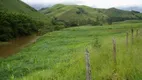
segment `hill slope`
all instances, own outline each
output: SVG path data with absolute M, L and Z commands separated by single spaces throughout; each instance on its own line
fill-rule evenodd
M 107 18 L 107 16 L 102 13 L 100 13 L 93 8 L 85 6 L 71 5 L 67 5 L 57 4 L 50 8 L 49 8 L 42 9 L 39 11 L 45 14 L 49 17 L 52 17 L 53 19 L 53 21 L 64 22 L 66 26 L 75 26 L 79 25 L 90 24 L 94 25 L 101 24 L 105 22 Z
M 23 2 L 19 0 L 0 0 L 0 11 L 3 11 L 15 13 L 20 13 L 25 14 L 37 20 L 46 21 L 47 23 L 48 19 L 49 18 L 47 18 L 42 14 L 40 13 L 36 10 Z
M 67 25 L 71 26 L 76 25 L 74 26 L 78 25 L 91 24 L 95 25 L 104 23 L 105 22 L 109 22 L 109 24 L 111 20 L 111 22 L 120 21 L 134 19 L 142 19 L 142 14 L 138 12 L 134 11 L 130 12 L 132 11 L 128 11 L 120 10 L 115 8 L 105 9 L 97 9 L 85 6 L 71 5 L 67 5 L 57 4 L 50 8 L 48 8 L 42 9 L 39 11 L 45 14 L 49 17 L 53 17 L 53 21 L 58 21 L 63 22 Z
M 0 10 L 2 10 L 14 12 L 27 13 L 35 12 L 37 11 L 26 4 L 22 2 L 19 0 L 0 0 L 0 7 L 1 5 Z
M 142 19 L 142 13 L 135 11 L 126 11 L 114 8 L 109 8 L 111 9 L 105 9 L 100 11 L 105 14 L 109 17 L 109 20 L 110 18 L 112 22 L 121 21 L 127 20 L 138 19 Z

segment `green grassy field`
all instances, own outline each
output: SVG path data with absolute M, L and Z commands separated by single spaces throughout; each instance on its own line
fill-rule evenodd
M 27 47 L 23 49 L 18 53 L 5 59 L 4 58 L 0 58 L 0 80 L 85 80 L 86 76 L 85 53 L 85 49 L 88 49 L 90 53 L 90 61 L 91 66 L 92 80 L 141 80 L 142 78 L 142 62 L 141 64 L 142 58 L 142 53 L 141 55 L 142 49 L 142 34 L 140 33 L 141 29 L 142 23 L 135 23 L 123 22 L 121 23 L 116 23 L 112 25 L 98 26 L 82 26 L 78 27 L 68 28 L 58 31 L 48 33 L 39 38 L 36 43 L 32 44 Z M 112 44 L 112 39 L 115 38 L 117 47 L 117 57 L 116 55 L 117 60 L 117 64 L 115 66 L 113 61 Z M 134 28 L 134 41 L 132 45 L 131 43 L 131 36 L 130 32 L 132 27 Z M 129 41 L 128 50 L 126 47 L 126 32 L 129 32 Z M 136 38 L 136 29 L 139 29 L 139 34 Z

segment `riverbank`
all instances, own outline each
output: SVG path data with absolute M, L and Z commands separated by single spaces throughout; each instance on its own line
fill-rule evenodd
M 32 34 L 34 35 L 20 37 L 9 41 L 7 42 L 0 42 L 0 57 L 7 57 L 17 53 L 18 52 L 25 47 L 35 42 L 36 42 L 36 40 L 40 37 L 35 35 L 37 34 Z

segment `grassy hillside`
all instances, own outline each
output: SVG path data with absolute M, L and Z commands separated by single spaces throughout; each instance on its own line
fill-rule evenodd
M 142 13 L 141 13 L 134 11 L 130 12 L 132 11 L 128 11 L 120 10 L 115 8 L 105 9 L 97 9 L 85 6 L 71 5 L 66 5 L 59 4 L 55 5 L 53 7 L 45 9 L 47 8 L 45 8 L 40 10 L 40 12 L 45 14 L 49 17 L 52 17 L 55 24 L 55 22 L 59 23 L 57 22 L 62 22 L 68 26 L 86 25 L 88 24 L 97 25 L 105 24 L 107 22 L 111 24 L 112 22 L 128 20 L 133 20 L 131 19 L 137 20 L 142 19 Z
M 0 0 L 1 3 L 0 4 L 1 7 L 0 8 L 2 10 L 13 12 L 25 13 L 29 13 L 36 12 L 36 10 L 32 8 L 28 5 L 24 3 L 19 0 L 15 0 L 11 1 L 7 0 Z
M 5 59 L 1 58 L 0 61 L 0 80 L 85 80 L 85 75 L 86 77 L 85 70 L 86 72 L 85 59 L 85 51 L 86 47 L 89 50 L 90 54 L 92 80 L 141 80 L 142 78 L 142 62 L 141 64 L 142 58 L 142 53 L 141 55 L 142 49 L 141 50 L 142 44 L 142 36 L 140 32 L 136 38 L 136 31 L 138 28 L 141 33 L 141 29 L 142 23 L 140 22 L 133 21 L 133 25 L 131 22 L 127 21 L 128 22 L 117 23 L 119 24 L 116 23 L 112 25 L 100 26 L 83 26 L 71 28 L 64 29 L 60 31 L 51 32 L 46 34 L 37 40 L 37 42 L 25 48 L 17 54 L 12 56 Z M 117 64 L 115 65 L 113 64 L 112 45 L 112 38 L 115 38 L 117 47 Z M 129 42 L 128 49 L 126 48 L 126 44 L 125 40 L 126 36 L 126 32 L 128 32 L 129 34 Z M 135 36 L 133 44 L 131 44 L 131 31 L 132 26 L 134 30 L 134 36 Z
M 15 13 L 27 14 L 27 16 L 34 18 L 36 20 L 44 21 L 48 22 L 49 19 L 44 16 L 44 15 L 40 13 L 36 10 L 23 2 L 19 0 L 0 0 L 0 11 L 10 12 Z
M 55 23 L 55 24 L 59 22 L 61 22 L 67 26 L 71 26 L 84 25 L 90 24 L 95 25 L 100 25 L 104 23 L 105 23 L 105 22 L 107 18 L 107 16 L 101 13 L 100 13 L 93 8 L 85 6 L 71 5 L 67 5 L 57 4 L 50 8 L 41 9 L 40 12 L 45 14 L 49 17 L 52 17 L 53 19 L 53 23 Z
M 141 13 L 134 11 L 127 11 L 121 10 L 114 8 L 109 8 L 111 9 L 108 9 L 104 10 L 106 9 L 100 10 L 100 11 L 108 16 L 111 21 L 114 22 L 128 20 L 133 20 L 131 19 L 137 20 L 142 19 L 142 13 Z

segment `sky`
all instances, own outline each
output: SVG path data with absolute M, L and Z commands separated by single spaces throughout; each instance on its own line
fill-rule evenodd
M 31 5 L 38 5 L 36 4 L 44 5 L 48 5 L 61 4 L 59 3 L 66 4 L 73 4 L 82 5 L 86 5 L 91 7 L 104 8 L 116 7 L 123 6 L 138 6 L 142 5 L 142 0 L 21 0 L 24 2 Z

